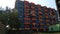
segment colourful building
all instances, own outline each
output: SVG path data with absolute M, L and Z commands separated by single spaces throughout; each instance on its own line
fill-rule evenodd
M 21 24 L 22 24 L 20 28 L 22 28 L 26 30 L 32 30 L 30 29 L 35 30 L 44 31 L 48 31 L 48 26 L 52 25 L 57 23 L 58 19 L 58 13 L 55 9 L 49 8 L 45 7 L 47 6 L 42 6 L 38 4 L 38 5 L 33 4 L 35 3 L 29 3 L 28 1 L 24 1 L 16 0 L 15 7 L 18 11 L 18 17 L 20 20 Z

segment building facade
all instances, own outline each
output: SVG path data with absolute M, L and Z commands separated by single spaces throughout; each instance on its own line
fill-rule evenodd
M 33 4 L 35 3 L 29 3 L 28 1 L 24 1 L 16 0 L 15 7 L 18 11 L 18 17 L 20 20 L 21 24 L 22 24 L 20 28 L 22 28 L 26 30 L 30 30 L 30 29 L 34 30 L 47 31 L 48 30 L 48 26 L 52 25 L 57 23 L 58 18 L 58 14 L 56 10 L 51 8 L 47 8 L 46 6 L 42 6 L 38 4 L 38 5 Z

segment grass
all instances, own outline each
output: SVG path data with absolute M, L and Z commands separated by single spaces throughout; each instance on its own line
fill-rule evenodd
M 36 32 L 32 34 L 60 34 L 60 32 L 49 33 L 45 32 L 46 33 L 42 32 Z
M 60 34 L 60 31 L 52 31 L 50 32 L 35 32 L 32 34 Z

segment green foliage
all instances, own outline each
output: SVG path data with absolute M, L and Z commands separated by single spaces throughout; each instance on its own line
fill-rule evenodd
M 6 25 L 10 25 L 11 28 L 15 27 L 13 28 L 18 28 L 22 25 L 21 24 L 18 18 L 18 12 L 11 12 L 9 13 L 5 14 L 7 13 L 1 14 L 0 15 L 0 22 L 2 22 L 2 24 Z

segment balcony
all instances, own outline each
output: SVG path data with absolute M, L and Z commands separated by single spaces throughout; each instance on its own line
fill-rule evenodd
M 24 18 L 31 18 L 29 16 L 25 16 L 24 14 Z
M 49 18 L 49 16 L 45 16 L 45 18 Z
M 28 6 L 24 6 L 25 9 L 30 9 L 30 7 Z
M 45 12 L 50 12 L 47 10 L 45 10 Z
M 30 3 L 28 1 L 24 1 L 24 3 Z
M 41 15 L 42 15 L 42 12 L 37 12 Z
M 40 23 L 42 23 L 44 21 L 41 19 L 39 19 Z
M 43 18 L 41 17 L 43 16 L 39 16 L 39 19 Z
M 38 25 L 42 26 L 45 24 L 41 23 Z
M 32 18 L 32 20 L 36 20 L 36 18 Z
M 29 18 L 24 18 L 24 20 L 32 20 Z
M 24 22 L 25 25 L 29 25 L 31 23 L 29 22 Z
M 31 14 L 26 14 L 23 16 L 29 16 Z
M 34 14 L 32 14 L 32 16 L 37 16 Z
M 32 6 L 31 5 L 31 9 L 34 9 L 36 7 Z
M 24 5 L 24 7 L 30 7 L 28 5 Z
M 26 30 L 30 30 L 30 28 L 25 28 L 27 27 L 23 28 Z
M 56 18 L 56 14 L 55 16 L 54 14 L 52 18 Z
M 31 14 L 27 13 L 24 13 L 25 16 L 29 16 Z
M 24 13 L 29 13 L 29 11 L 25 11 Z
M 36 26 L 36 23 L 32 23 L 33 26 Z
M 39 28 L 40 31 L 44 31 L 44 28 Z
M 30 4 L 30 5 L 34 6 L 35 5 L 32 1 Z
M 45 22 L 50 22 L 50 20 L 45 20 Z
M 49 22 L 48 24 L 47 22 L 46 26 L 50 26 Z
M 28 9 L 27 11 L 24 11 L 24 13 L 29 13 Z
M 54 15 L 50 13 L 50 16 L 52 16 Z
M 32 23 L 36 23 L 36 20 L 32 20 Z
M 32 27 L 33 30 L 37 30 L 37 28 L 36 27 Z
M 38 8 L 42 6 L 38 4 L 37 6 Z
M 43 21 L 43 19 L 41 18 L 39 18 L 39 21 Z
M 46 16 L 50 15 L 48 14 L 50 13 L 45 13 Z
M 50 11 L 51 14 L 53 11 Z
M 45 5 L 44 8 L 47 8 Z
M 31 9 L 29 8 L 24 8 L 24 12 L 25 10 L 29 11 Z
M 24 8 L 24 10 L 28 10 L 29 12 L 30 8 Z
M 41 10 L 41 8 L 38 8 L 38 10 Z
M 31 10 L 32 13 L 35 13 L 35 10 Z
M 27 1 L 25 1 L 24 4 L 27 5 L 30 3 Z

